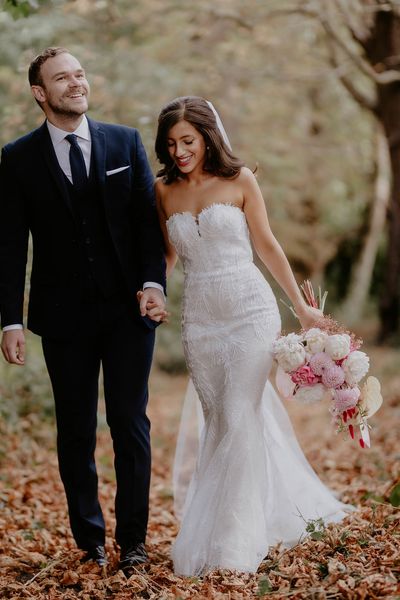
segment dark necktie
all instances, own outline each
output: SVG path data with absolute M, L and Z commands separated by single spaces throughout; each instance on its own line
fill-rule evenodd
M 70 144 L 69 156 L 72 178 L 73 184 L 77 191 L 83 192 L 87 186 L 88 180 L 87 173 L 84 159 L 82 151 L 78 143 L 76 134 L 68 134 L 65 138 Z

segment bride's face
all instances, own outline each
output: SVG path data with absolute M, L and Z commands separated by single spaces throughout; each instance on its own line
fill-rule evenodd
M 189 174 L 195 171 L 203 169 L 205 159 L 206 149 L 204 138 L 189 122 L 182 120 L 174 125 L 169 131 L 167 141 L 169 154 L 174 161 L 181 172 L 185 174 Z

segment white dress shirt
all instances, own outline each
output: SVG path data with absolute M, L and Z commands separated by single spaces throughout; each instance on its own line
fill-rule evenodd
M 91 138 L 89 126 L 86 116 L 83 115 L 82 121 L 74 132 L 65 131 L 55 126 L 47 120 L 46 122 L 57 159 L 62 170 L 72 184 L 72 177 L 69 157 L 70 143 L 65 139 L 67 135 L 74 133 L 77 137 L 77 141 L 82 151 L 85 163 L 87 174 L 89 176 L 90 163 L 91 159 Z M 158 289 L 164 294 L 163 288 L 159 283 L 151 282 L 144 282 L 143 289 L 150 287 Z M 3 328 L 3 331 L 23 329 L 23 324 L 11 324 Z
M 91 137 L 88 122 L 86 116 L 84 115 L 80 124 L 74 132 L 70 132 L 60 129 L 47 121 L 47 125 L 52 142 L 60 167 L 71 183 L 72 183 L 72 177 L 69 157 L 70 147 L 70 142 L 64 138 L 71 133 L 76 134 L 78 144 L 83 154 L 88 177 L 89 175 L 91 152 Z

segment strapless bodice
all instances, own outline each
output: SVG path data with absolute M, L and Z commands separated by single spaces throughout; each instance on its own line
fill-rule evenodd
M 232 204 L 216 203 L 206 207 L 196 216 L 189 212 L 175 213 L 169 217 L 166 224 L 169 236 L 183 264 L 185 274 L 198 275 L 226 274 L 252 263 L 252 252 L 246 219 L 242 210 Z

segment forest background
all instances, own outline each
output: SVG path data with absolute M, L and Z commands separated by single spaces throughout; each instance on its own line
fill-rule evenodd
M 394 465 L 396 454 L 388 428 L 399 415 L 400 209 L 400 1 L 366 0 L 203 0 L 194 4 L 178 0 L 1 0 L 0 5 L 0 146 L 41 124 L 44 117 L 30 95 L 26 71 L 32 58 L 48 45 L 66 46 L 82 62 L 92 87 L 89 115 L 96 119 L 130 125 L 139 128 L 155 173 L 158 167 L 153 149 L 158 112 L 167 101 L 181 95 L 201 95 L 212 101 L 220 113 L 236 154 L 257 172 L 274 233 L 282 245 L 300 281 L 307 277 L 328 291 L 327 311 L 364 337 L 374 374 L 381 378 L 386 403 L 369 459 L 355 451 L 338 488 L 353 479 L 351 472 L 357 462 L 360 478 L 348 498 L 353 501 L 377 499 L 386 506 L 399 478 Z M 12 596 L 11 580 L 17 579 L 16 598 L 40 582 L 48 597 L 58 597 L 56 581 L 42 577 L 29 584 L 35 570 L 48 568 L 53 540 L 39 547 L 43 561 L 23 560 L 13 549 L 16 539 L 25 552 L 52 527 L 35 503 L 41 515 L 15 526 L 15 514 L 26 514 L 26 485 L 35 485 L 35 496 L 59 494 L 54 451 L 54 419 L 51 393 L 36 336 L 28 335 L 28 365 L 22 370 L 0 364 L 0 502 L 6 509 L 0 527 L 8 531 L 0 555 L 16 558 L 6 569 L 7 598 Z M 181 400 L 186 382 L 180 337 L 181 268 L 177 268 L 169 284 L 170 324 L 159 328 L 152 383 L 154 440 L 161 457 L 155 475 L 154 525 L 165 509 L 170 514 L 170 468 Z M 326 406 L 313 417 L 325 431 L 328 454 L 316 446 L 302 412 L 292 415 L 309 459 L 313 455 L 313 468 L 326 470 L 325 461 L 341 465 L 348 450 L 348 442 L 330 443 Z M 111 451 L 105 437 L 106 426 L 100 415 L 100 459 L 103 482 L 113 480 Z M 270 574 L 266 588 L 256 579 L 246 583 L 246 589 L 281 589 Z M 63 586 L 83 598 L 86 583 L 74 578 Z M 362 476 L 371 460 L 380 483 L 366 483 Z M 177 526 L 169 515 L 163 531 L 166 547 Z M 286 332 L 298 327 L 288 311 L 281 306 Z M 52 489 L 45 493 L 43 469 L 50 465 Z M 325 582 L 311 585 L 334 586 L 327 570 Z M 112 490 L 105 492 L 105 502 L 112 500 Z M 284 296 L 269 278 L 279 299 Z M 13 506 L 10 489 L 17 493 Z M 60 508 L 59 520 L 66 520 Z

